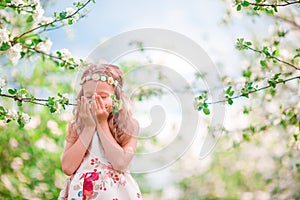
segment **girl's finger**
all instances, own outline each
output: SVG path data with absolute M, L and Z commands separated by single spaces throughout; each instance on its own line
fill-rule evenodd
M 97 111 L 100 109 L 100 105 L 98 105 L 98 102 L 96 100 L 96 94 L 93 95 L 93 100 L 94 106 Z
M 85 97 L 82 97 L 82 112 L 85 114 L 87 114 L 86 105 L 87 104 L 86 99 Z
M 102 99 L 100 95 L 97 95 L 96 97 L 97 101 L 100 106 L 101 109 L 105 109 L 105 107 Z
M 92 108 L 92 113 L 95 115 L 97 115 L 98 110 L 96 101 L 95 100 L 94 95 L 93 97 L 92 106 L 91 110 Z
M 77 109 L 80 114 L 80 111 L 81 103 L 79 99 L 77 101 Z

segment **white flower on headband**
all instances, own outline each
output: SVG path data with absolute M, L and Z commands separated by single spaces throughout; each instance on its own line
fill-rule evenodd
M 116 80 L 114 80 L 114 85 L 117 86 L 118 85 L 118 81 Z
M 100 77 L 101 81 L 106 81 L 106 76 L 102 76 Z
M 107 83 L 108 82 L 111 86 L 114 82 L 114 79 L 112 77 L 108 77 Z
M 97 74 L 93 74 L 92 76 L 92 80 L 96 80 L 95 81 L 99 80 L 99 75 Z

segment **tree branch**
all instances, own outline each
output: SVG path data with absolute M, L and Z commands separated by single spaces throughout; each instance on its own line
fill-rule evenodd
M 36 53 L 40 53 L 41 54 L 49 57 L 56 60 L 59 60 L 66 63 L 68 65 L 74 65 L 72 66 L 76 65 L 75 66 L 79 64 L 75 63 L 72 63 L 68 61 L 58 57 L 59 56 L 57 56 L 43 52 L 36 49 L 22 44 L 22 47 L 28 49 L 35 51 Z
M 93 0 L 88 0 L 83 6 L 77 9 L 74 13 L 70 15 L 65 18 L 61 19 L 55 19 L 54 21 L 47 23 L 43 25 L 38 26 L 21 34 L 22 35 L 17 36 L 13 39 L 13 43 L 15 43 L 17 40 L 25 35 L 26 35 L 34 31 L 43 27 L 47 27 L 48 26 L 64 20 L 68 19 L 72 17 L 85 7 Z
M 246 93 L 243 93 L 243 94 L 232 97 L 229 98 L 231 99 L 236 99 L 242 97 L 244 97 L 250 94 L 255 93 L 259 91 L 267 89 L 273 86 L 270 85 L 269 85 L 256 89 L 252 90 Z M 295 76 L 297 77 L 293 77 L 283 80 L 279 81 L 275 81 L 276 86 L 277 85 L 282 83 L 285 84 L 285 83 L 296 79 L 300 79 L 300 76 Z M 213 102 L 207 102 L 208 105 L 214 104 L 227 102 L 229 100 L 225 99 L 222 99 L 224 100 L 221 100 Z
M 282 16 L 276 15 L 272 16 L 274 17 L 288 23 L 294 26 L 295 26 L 295 27 L 300 29 L 300 24 L 296 23 L 296 21 L 288 19 Z
M 32 104 L 42 105 L 47 107 L 51 107 L 49 106 L 45 103 L 40 103 L 43 102 L 48 102 L 48 99 L 32 98 L 23 98 L 17 95 L 13 95 L 3 94 L 0 93 L 0 96 L 13 99 L 16 101 L 23 102 L 34 103 Z M 70 103 L 67 105 L 75 106 L 78 104 Z
M 23 8 L 31 8 L 35 6 L 36 5 L 22 5 L 6 4 L 0 4 L 1 7 L 8 7 L 14 9 L 18 9 L 25 12 L 32 14 L 34 14 L 33 10 L 27 10 Z
M 281 4 L 270 4 L 258 3 L 254 3 L 248 2 L 251 4 L 249 5 L 264 7 L 272 7 L 270 6 L 281 7 L 288 6 L 293 4 L 297 4 L 300 3 L 300 0 L 296 1 L 287 2 L 289 1 L 285 2 L 287 3 Z
M 292 64 L 280 59 L 274 56 L 270 55 L 268 57 L 272 59 L 278 60 L 277 61 L 289 66 L 295 69 L 296 70 L 300 70 L 300 68 L 299 68 Z M 258 53 L 263 54 L 264 54 L 264 52 L 260 50 L 255 49 L 247 45 L 243 44 L 244 47 Z

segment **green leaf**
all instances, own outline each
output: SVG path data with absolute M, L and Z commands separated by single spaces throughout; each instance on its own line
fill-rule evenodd
M 249 134 L 243 134 L 243 139 L 249 142 L 250 141 L 250 137 Z
M 12 95 L 15 95 L 17 93 L 17 89 L 13 88 L 15 89 L 8 89 L 8 93 Z
M 268 48 L 269 47 L 264 46 L 262 50 L 262 51 L 268 58 L 270 55 Z
M 242 7 L 243 6 L 239 5 L 237 7 L 237 11 L 240 11 Z
M 247 7 L 251 4 L 247 1 L 244 1 L 241 5 L 245 7 Z
M 249 114 L 249 109 L 245 107 L 243 111 L 243 114 Z
M 265 12 L 270 15 L 274 15 L 274 10 L 272 9 L 265 9 Z
M 268 66 L 267 65 L 267 61 L 265 60 L 260 60 L 260 65 L 264 67 Z
M 34 19 L 33 19 L 32 15 L 31 15 L 27 17 L 26 22 L 29 23 L 33 22 Z
M 203 112 L 205 115 L 209 115 L 210 114 L 210 110 L 207 108 L 203 108 Z
M 50 107 L 50 113 L 54 113 L 56 110 L 56 108 L 52 107 Z
M 17 122 L 18 122 L 20 128 L 23 128 L 25 125 L 25 123 L 23 122 L 21 118 L 18 118 Z
M 277 80 L 281 74 L 282 73 L 278 73 L 274 75 L 273 78 L 275 80 Z
M 17 104 L 20 108 L 22 105 L 22 101 L 17 101 Z
M 248 69 L 243 71 L 242 73 L 243 77 L 250 79 L 252 74 L 252 71 L 251 73 L 250 68 L 248 68 Z
M 21 89 L 20 92 L 21 95 L 23 95 L 27 94 L 27 90 L 25 89 Z
M 277 49 L 272 52 L 272 56 L 273 56 L 277 57 L 279 54 L 279 50 Z
M 59 14 L 60 19 L 65 19 L 67 16 L 67 12 L 63 11 L 60 13 Z
M 253 44 L 249 41 L 248 41 L 244 43 L 248 46 L 251 46 Z
M 276 82 L 272 80 L 269 80 L 268 82 L 271 87 L 275 88 L 276 86 Z
M 233 100 L 230 98 L 229 97 L 227 101 L 229 105 L 232 105 L 233 104 Z
M 0 51 L 5 51 L 9 49 L 11 47 L 8 42 L 3 42 L 0 48 Z

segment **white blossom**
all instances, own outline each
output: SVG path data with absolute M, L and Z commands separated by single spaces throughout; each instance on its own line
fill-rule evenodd
M 74 8 L 70 7 L 68 7 L 67 9 L 66 7 L 67 16 L 69 16 L 75 13 L 76 12 Z M 79 18 L 79 14 L 77 13 L 71 17 L 74 19 L 72 19 L 73 23 L 77 21 Z
M 7 56 L 11 61 L 14 64 L 12 65 L 16 65 L 21 57 L 21 54 L 20 53 L 22 49 L 22 45 L 18 43 L 19 44 L 15 44 L 14 46 L 7 50 Z
M 8 110 L 8 115 L 7 113 L 8 117 L 9 117 L 13 119 L 17 119 L 18 118 L 18 114 L 16 110 L 15 109 L 12 109 Z
M 24 121 L 24 123 L 28 123 L 30 120 L 30 118 L 28 114 L 24 113 L 22 113 L 22 118 Z
M 76 22 L 79 18 L 79 14 L 77 12 L 73 17 L 73 22 Z
M 0 23 L 0 27 L 3 26 L 1 27 L 5 27 L 6 24 L 4 20 L 3 19 L 7 20 L 5 21 L 10 21 L 10 17 L 9 13 L 5 10 L 4 9 L 0 9 L 0 19 L 1 19 Z
M 28 3 L 30 5 L 39 5 L 40 3 L 40 1 L 38 0 L 29 0 Z
M 31 39 L 27 39 L 25 42 L 26 44 L 31 45 L 32 44 L 32 40 Z
M 20 170 L 22 168 L 23 164 L 23 160 L 21 158 L 17 157 L 15 158 L 14 158 L 13 162 L 11 164 L 11 168 L 15 170 Z
M 72 56 L 68 49 L 67 49 L 64 48 L 60 50 L 60 52 L 62 55 L 62 59 L 67 60 L 71 58 Z
M 0 78 L 0 88 L 2 88 L 6 85 L 6 81 L 4 79 Z
M 66 8 L 67 16 L 68 16 L 72 15 L 75 11 L 75 9 L 71 7 L 67 7 L 69 8 Z
M 10 138 L 9 142 L 10 146 L 14 148 L 18 147 L 18 142 L 15 138 L 11 137 L 13 138 Z
M 46 41 L 38 43 L 36 47 L 34 48 L 37 50 L 45 53 L 49 53 L 52 45 L 52 43 L 48 38 Z
M 269 71 L 265 73 L 265 76 L 263 82 L 264 85 L 268 85 L 268 82 L 272 77 L 274 73 L 271 71 Z
M 54 21 L 55 20 L 51 17 L 47 17 L 43 16 L 41 19 L 41 24 L 43 25 L 48 24 Z
M 8 33 L 7 29 L 0 29 L 0 39 L 1 43 L 4 42 L 9 42 L 9 31 Z
M 44 10 L 41 6 L 40 4 L 37 4 L 35 12 L 33 15 L 33 17 L 36 21 L 40 21 L 42 18 L 44 14 Z
M 13 0 L 10 2 L 14 5 L 23 5 L 26 3 L 22 0 Z

